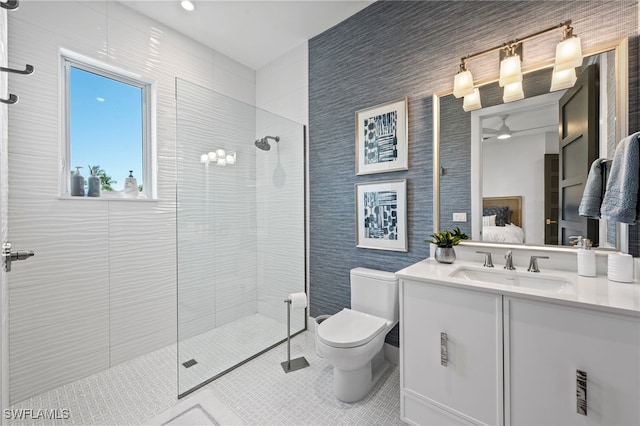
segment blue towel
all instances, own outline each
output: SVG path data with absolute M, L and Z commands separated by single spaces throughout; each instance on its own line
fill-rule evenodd
M 601 213 L 602 217 L 613 221 L 631 224 L 635 224 L 638 218 L 638 195 L 640 187 L 640 131 L 625 138 L 617 145 L 614 158 L 611 166 L 611 170 L 607 184 L 604 199 L 601 208 Z
M 602 182 L 603 163 L 607 160 L 604 158 L 597 158 L 591 165 L 581 202 L 578 209 L 579 215 L 593 219 L 600 219 L 600 210 L 602 202 L 603 187 Z

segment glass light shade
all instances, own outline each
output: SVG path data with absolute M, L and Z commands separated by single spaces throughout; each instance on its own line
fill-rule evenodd
M 218 158 L 220 159 L 220 158 L 224 159 L 226 155 L 226 153 L 224 149 L 217 149 L 216 152 Z
M 226 160 L 226 164 L 235 164 L 235 153 L 230 153 L 232 154 L 227 154 L 225 160 Z
M 524 98 L 524 94 L 522 84 L 521 82 L 517 82 L 509 84 L 504 87 L 503 102 L 506 103 L 522 99 Z
M 507 57 L 501 61 L 500 67 L 500 71 L 499 86 L 504 88 L 504 86 L 522 81 L 522 76 L 520 60 L 520 56 L 516 54 L 512 56 Z
M 575 68 L 571 68 L 561 71 L 557 71 L 554 67 L 554 71 L 552 75 L 552 79 L 550 91 L 555 91 L 569 88 L 574 86 L 577 79 Z
M 226 159 L 224 158 L 218 158 L 217 163 L 218 166 L 225 166 L 226 164 Z
M 204 164 L 209 162 L 209 158 L 208 154 L 202 154 L 200 158 L 200 162 Z
M 466 70 L 467 71 L 462 71 L 455 75 L 454 82 L 454 88 L 453 93 L 456 98 L 458 98 L 472 94 L 474 90 L 473 81 L 473 77 L 470 71 Z
M 193 11 L 195 8 L 194 4 L 189 0 L 183 0 L 182 2 L 181 0 L 181 5 L 183 8 L 184 9 L 188 11 Z
M 216 152 L 209 152 L 208 155 L 208 160 L 211 161 L 215 161 L 217 160 L 217 156 Z
M 466 112 L 482 108 L 480 96 L 478 88 L 475 88 L 471 94 L 465 96 L 463 102 L 463 110 Z
M 498 140 L 504 140 L 512 137 L 512 134 L 507 132 L 503 132 L 505 133 L 501 133 L 496 136 Z
M 554 69 L 556 71 L 563 71 L 568 69 L 577 67 L 582 65 L 583 57 L 582 58 L 581 42 L 579 37 L 572 37 L 558 43 L 556 49 L 556 53 Z

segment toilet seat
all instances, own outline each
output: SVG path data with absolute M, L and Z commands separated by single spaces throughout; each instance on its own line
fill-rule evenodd
M 330 317 L 321 323 L 318 328 L 318 337 L 321 342 L 329 346 L 337 348 L 351 348 L 361 346 L 369 342 L 384 329 L 387 321 L 382 318 L 345 308 L 340 312 Z

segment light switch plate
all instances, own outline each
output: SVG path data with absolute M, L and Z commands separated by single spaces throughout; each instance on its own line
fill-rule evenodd
M 467 222 L 467 214 L 465 213 L 453 213 L 453 222 Z

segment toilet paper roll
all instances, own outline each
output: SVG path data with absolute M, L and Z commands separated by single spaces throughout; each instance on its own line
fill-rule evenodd
M 289 294 L 289 299 L 291 302 L 291 308 L 293 309 L 306 308 L 307 306 L 307 298 L 305 293 L 303 292 L 299 292 L 301 293 L 295 293 Z
M 608 279 L 612 281 L 628 283 L 629 282 L 633 282 L 633 271 L 634 267 L 632 254 L 613 253 L 608 255 Z

